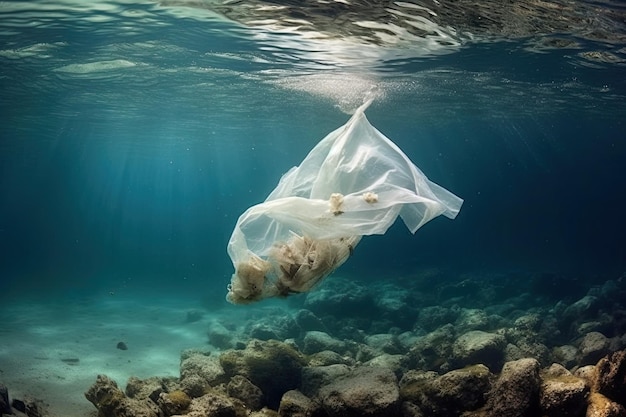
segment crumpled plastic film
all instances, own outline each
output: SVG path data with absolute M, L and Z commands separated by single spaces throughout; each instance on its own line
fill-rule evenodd
M 251 207 L 239 217 L 228 245 L 228 252 L 235 268 L 228 290 L 227 300 L 236 304 L 245 304 L 267 298 L 309 291 L 342 264 L 351 255 L 362 236 L 385 233 L 399 216 L 412 233 L 436 216 L 443 215 L 454 220 L 464 200 L 429 180 L 394 143 L 370 124 L 363 112 L 372 101 L 368 101 L 357 110 L 347 123 L 329 134 L 314 147 L 298 167 L 294 167 L 285 174 L 264 202 Z

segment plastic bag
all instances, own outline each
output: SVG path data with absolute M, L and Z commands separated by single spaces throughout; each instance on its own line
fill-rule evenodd
M 309 291 L 344 262 L 352 253 L 363 235 L 384 234 L 399 215 L 412 233 L 439 214 L 454 219 L 462 206 L 463 200 L 429 180 L 394 143 L 371 125 L 363 112 L 370 105 L 371 100 L 360 107 L 346 124 L 330 133 L 313 148 L 300 165 L 288 171 L 264 202 L 251 207 L 240 216 L 228 244 L 228 253 L 235 268 L 228 290 L 227 301 L 236 304 L 244 304 L 267 298 Z

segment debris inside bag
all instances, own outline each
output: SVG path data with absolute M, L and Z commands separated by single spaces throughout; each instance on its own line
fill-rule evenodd
M 286 173 L 264 202 L 251 207 L 239 217 L 228 245 L 228 252 L 235 268 L 228 290 L 227 301 L 236 304 L 245 304 L 271 297 L 281 297 L 309 291 L 347 260 L 363 236 L 385 233 L 399 215 L 411 233 L 435 217 L 442 215 L 454 219 L 460 210 L 463 200 L 428 179 L 394 143 L 370 124 L 363 113 L 372 101 L 368 101 L 358 109 L 347 123 L 329 134 L 316 145 L 299 165 Z

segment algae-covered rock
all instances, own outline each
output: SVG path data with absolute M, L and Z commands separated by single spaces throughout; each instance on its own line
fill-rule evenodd
M 626 405 L 626 350 L 622 350 L 608 355 L 600 360 L 596 365 L 593 385 L 595 390 L 611 400 L 619 402 L 623 405 Z
M 193 352 L 186 355 L 182 361 L 180 366 L 181 382 L 184 383 L 187 378 L 199 376 L 201 378 L 205 381 L 207 385 L 212 386 L 227 382 L 228 378 L 225 374 L 218 357 L 201 352 Z
M 567 372 L 559 372 L 558 376 L 553 373 L 544 377 L 541 385 L 540 394 L 540 404 L 542 415 L 550 417 L 572 417 L 581 416 L 586 406 L 586 398 L 589 392 L 589 389 L 582 378 L 577 377 L 565 370 Z
M 151 399 L 141 400 L 129 399 L 118 387 L 116 382 L 104 375 L 98 375 L 96 381 L 88 390 L 84 395 L 98 410 L 99 417 L 158 417 L 159 411 L 155 403 Z
M 454 309 L 436 305 L 438 306 L 430 306 L 420 309 L 417 320 L 418 325 L 427 331 L 433 331 L 442 326 L 454 322 L 457 318 L 459 314 L 458 309 Z
M 540 363 L 535 359 L 527 358 L 505 363 L 503 368 L 490 393 L 487 405 L 488 415 L 495 417 L 533 417 L 539 415 L 539 390 L 540 384 L 539 371 Z
M 586 334 L 580 342 L 579 351 L 579 365 L 588 365 L 595 364 L 603 357 L 609 353 L 610 341 L 606 336 L 598 332 L 591 332 Z
M 231 398 L 217 391 L 211 391 L 200 397 L 192 399 L 185 417 L 248 417 L 248 412 L 246 408 L 239 400 Z
M 184 392 L 180 390 L 177 390 L 167 393 L 164 392 L 160 394 L 157 403 L 159 407 L 163 412 L 165 416 L 172 416 L 178 414 L 183 414 L 189 407 L 191 403 L 191 398 Z
M 359 417 L 364 416 L 377 417 L 396 416 L 400 409 L 400 399 L 396 376 L 391 370 L 385 368 L 367 367 L 361 367 L 355 369 L 345 376 L 334 381 L 320 389 L 319 396 L 323 408 L 330 417 Z
M 310 366 L 302 369 L 302 378 L 301 391 L 308 396 L 316 396 L 321 388 L 331 383 L 335 380 L 349 374 L 350 368 L 344 364 L 331 364 L 333 365 L 319 366 Z
M 563 345 L 561 346 L 557 346 L 552 349 L 552 355 L 553 359 L 562 365 L 567 368 L 571 368 L 577 364 L 578 349 L 572 345 Z
M 493 370 L 500 368 L 504 354 L 504 350 L 506 346 L 506 340 L 503 335 L 476 330 L 465 333 L 456 340 L 453 346 L 453 353 L 454 363 L 460 366 L 479 364 L 483 364 Z
M 263 402 L 263 393 L 261 389 L 252 383 L 246 378 L 240 375 L 234 375 L 231 379 L 227 386 L 227 392 L 229 396 L 241 400 L 250 410 L 257 410 L 261 409 Z
M 313 354 L 308 357 L 308 365 L 313 367 L 318 366 L 323 366 L 335 364 L 353 365 L 355 364 L 355 360 L 348 356 L 343 356 L 337 353 L 332 351 L 325 350 Z
M 170 391 L 176 389 L 178 386 L 177 378 L 151 377 L 144 379 L 142 379 L 132 376 L 128 380 L 126 385 L 125 394 L 130 398 L 140 400 L 149 399 L 156 403 L 161 393 Z
M 246 378 L 252 383 L 263 390 L 266 404 L 272 408 L 277 409 L 283 394 L 290 390 L 299 388 L 301 381 L 301 371 L 306 362 L 302 354 L 286 343 L 273 340 L 265 341 L 251 340 L 244 350 L 232 350 L 222 353 L 219 358 L 220 363 L 226 375 L 230 378 L 240 375 Z
M 406 367 L 427 370 L 436 370 L 448 368 L 447 358 L 452 357 L 452 345 L 454 341 L 454 328 L 452 324 L 448 324 L 421 337 L 419 337 L 408 353 Z
M 620 404 L 611 400 L 599 393 L 595 392 L 590 394 L 588 401 L 588 405 L 586 413 L 586 417 L 626 417 L 626 408 Z
M 408 400 L 418 405 L 420 409 L 429 415 L 438 416 L 448 416 L 459 415 L 465 411 L 475 410 L 485 404 L 486 393 L 489 391 L 492 375 L 487 367 L 483 365 L 476 365 L 451 371 L 441 376 L 437 376 L 432 373 L 422 373 L 422 378 L 405 375 L 400 384 L 401 399 Z
M 302 349 L 304 353 L 309 354 L 327 350 L 341 354 L 345 352 L 346 348 L 346 343 L 331 336 L 327 333 L 319 331 L 307 331 L 303 339 L 303 345 Z
M 286 392 L 283 396 L 280 403 L 278 414 L 282 417 L 309 417 L 320 413 L 320 405 L 309 398 L 298 390 L 292 390 Z

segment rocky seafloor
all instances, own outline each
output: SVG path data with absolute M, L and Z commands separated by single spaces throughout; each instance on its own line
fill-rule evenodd
M 367 283 L 333 277 L 309 294 L 284 300 L 282 304 L 252 309 L 245 321 L 210 315 L 207 345 L 181 353 L 180 377 L 130 378 L 124 391 L 106 375 L 99 375 L 85 395 L 102 417 L 159 416 L 219 417 L 234 416 L 308 416 L 313 417 L 366 416 L 500 416 L 626 416 L 626 275 L 613 280 L 579 281 L 553 274 L 521 275 L 464 276 L 454 280 L 442 279 L 437 271 L 405 279 Z M 209 316 L 197 311 L 188 312 L 189 321 Z

